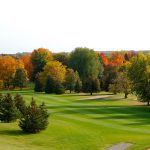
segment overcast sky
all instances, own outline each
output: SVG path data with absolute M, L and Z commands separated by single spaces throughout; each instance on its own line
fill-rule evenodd
M 29 52 L 37 48 L 42 47 L 47 48 L 54 52 L 66 51 L 70 51 L 79 46 L 92 48 L 99 51 L 102 50 L 150 50 L 150 0 L 0 0 L 0 53 L 12 53 L 28 51 Z

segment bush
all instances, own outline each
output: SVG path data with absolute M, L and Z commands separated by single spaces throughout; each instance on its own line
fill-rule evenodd
M 44 104 L 43 104 L 40 106 L 37 105 L 34 100 L 32 100 L 30 105 L 27 108 L 26 106 L 25 112 L 22 118 L 19 123 L 20 128 L 25 132 L 30 133 L 36 133 L 41 131 L 42 130 L 46 129 L 46 128 L 48 124 L 48 119 L 49 115 L 47 111 L 44 107 Z
M 7 94 L 7 95 L 3 97 L 4 96 L 0 96 L 0 120 L 3 122 L 12 122 L 16 120 L 18 117 L 19 119 L 19 113 L 20 115 L 19 111 L 15 105 L 15 104 L 14 100 L 13 100 L 11 95 L 9 94 Z

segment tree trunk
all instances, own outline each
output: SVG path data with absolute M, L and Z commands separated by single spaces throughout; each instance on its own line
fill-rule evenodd
M 70 90 L 70 95 L 71 93 L 71 88 Z
M 92 95 L 92 92 L 89 94 Z
M 125 99 L 128 98 L 128 93 L 125 93 Z
M 147 104 L 149 107 L 150 103 L 150 102 L 149 99 Z

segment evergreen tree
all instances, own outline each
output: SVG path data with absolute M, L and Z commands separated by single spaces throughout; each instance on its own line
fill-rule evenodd
M 21 88 L 25 87 L 27 80 L 27 74 L 25 70 L 26 69 L 20 68 L 19 67 L 16 71 L 15 76 L 13 80 L 13 84 L 15 88 L 16 86 Z
M 22 114 L 24 114 L 26 108 L 25 101 L 24 101 L 22 96 L 18 94 L 16 94 L 16 96 L 14 98 L 15 105 L 17 108 L 21 113 Z
M 16 120 L 19 116 L 19 112 L 15 105 L 15 104 L 14 100 L 13 100 L 11 95 L 9 94 L 7 94 L 7 95 L 2 98 L 1 97 L 0 104 L 0 120 L 4 122 L 11 122 Z
M 49 115 L 46 109 L 45 108 L 44 104 L 43 104 L 40 106 L 39 107 L 33 99 L 31 102 L 31 103 L 26 109 L 22 119 L 20 120 L 19 125 L 21 129 L 25 132 L 30 133 L 36 133 L 41 131 L 42 130 L 46 129 L 46 128 L 48 125 L 48 119 Z
M 43 85 L 40 80 L 38 74 L 35 80 L 35 84 L 34 91 L 37 92 L 43 92 Z
M 55 94 L 64 94 L 65 92 L 64 86 L 63 86 L 61 82 L 57 81 L 56 80 L 55 87 Z
M 49 93 L 55 93 L 55 79 L 53 77 L 49 76 L 47 76 L 47 78 L 45 88 L 45 93 L 51 94 Z

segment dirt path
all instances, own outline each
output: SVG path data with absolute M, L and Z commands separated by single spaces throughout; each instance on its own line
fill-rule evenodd
M 125 150 L 129 147 L 133 145 L 134 144 L 128 143 L 121 143 L 114 145 L 112 147 L 105 149 L 108 150 Z
M 79 99 L 82 100 L 88 100 L 97 99 L 110 97 L 110 95 L 98 95 L 94 96 L 91 96 Z

